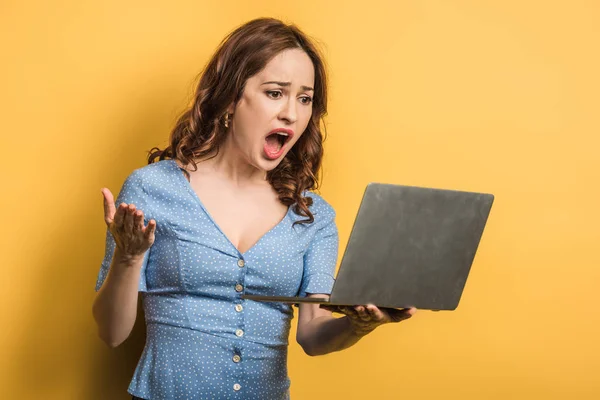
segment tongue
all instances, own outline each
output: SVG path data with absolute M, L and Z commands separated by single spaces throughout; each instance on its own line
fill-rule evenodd
M 266 139 L 266 145 L 265 147 L 268 152 L 274 154 L 278 152 L 281 148 L 281 144 L 278 138 L 277 139 L 277 134 L 269 135 Z

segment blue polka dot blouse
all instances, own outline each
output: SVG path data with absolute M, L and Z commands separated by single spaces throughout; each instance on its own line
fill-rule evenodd
M 164 160 L 138 169 L 128 176 L 115 203 L 133 203 L 145 213 L 145 224 L 152 218 L 157 222 L 156 241 L 144 257 L 139 286 L 142 297 L 147 329 L 146 344 L 128 389 L 128 393 L 144 399 L 289 399 L 290 380 L 287 373 L 287 344 L 293 311 L 290 305 L 240 299 L 243 294 L 291 296 L 331 292 L 338 252 L 338 235 L 333 208 L 318 194 L 311 192 L 304 193 L 313 199 L 311 210 L 316 220 L 311 224 L 291 224 L 306 217 L 296 215 L 290 207 L 284 219 L 267 233 L 245 253 L 240 253 L 215 223 L 174 160 Z M 107 230 L 105 255 L 97 279 L 96 290 L 100 289 L 109 269 L 115 245 L 112 235 Z

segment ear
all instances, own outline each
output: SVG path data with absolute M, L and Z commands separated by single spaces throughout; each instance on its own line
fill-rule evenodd
M 227 113 L 229 114 L 233 114 L 235 110 L 235 104 L 232 102 L 227 108 Z

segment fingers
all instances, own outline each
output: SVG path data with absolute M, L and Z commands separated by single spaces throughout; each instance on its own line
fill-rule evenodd
M 145 239 L 150 243 L 154 243 L 154 237 L 156 229 L 156 221 L 154 220 L 150 220 L 144 232 Z
M 380 324 L 379 322 L 374 320 L 371 315 L 367 311 L 365 306 L 356 306 L 354 307 L 342 307 L 344 313 L 352 322 L 355 327 L 359 329 L 360 332 L 366 332 L 370 331 Z
M 371 316 L 372 320 L 378 322 L 382 323 L 391 322 L 399 322 L 407 319 L 411 317 L 415 314 L 417 310 L 413 307 L 405 309 L 381 308 L 381 309 L 373 305 L 367 305 L 367 310 Z
M 381 322 L 385 321 L 385 316 L 381 309 L 373 305 L 367 305 L 366 307 L 368 312 L 370 316 L 374 321 Z
M 360 325 L 378 325 L 390 322 L 399 322 L 407 319 L 413 316 L 417 312 L 416 308 L 401 309 L 401 310 L 389 308 L 378 308 L 377 306 L 370 304 L 363 306 L 356 306 L 352 307 L 348 306 L 333 306 L 322 304 L 321 307 L 332 312 L 342 313 Z
M 149 226 L 145 227 L 144 222 L 144 214 L 142 210 L 138 210 L 133 213 L 133 233 L 143 232 L 144 237 L 148 242 L 152 243 L 154 239 L 154 235 L 156 227 L 156 221 L 154 220 L 149 221 L 148 225 Z
M 133 230 L 136 231 L 143 231 L 144 229 L 144 219 L 143 212 L 140 210 L 136 210 L 133 216 Z
M 113 214 L 112 221 L 106 220 L 108 224 L 113 221 L 117 228 L 121 228 L 126 231 L 135 233 L 136 231 L 144 232 L 144 215 L 142 210 L 137 210 L 134 204 L 121 203 Z M 110 203 L 105 200 L 106 207 L 105 208 L 105 217 L 110 211 Z M 114 210 L 114 203 L 111 204 Z
M 121 203 L 117 209 L 117 210 L 114 217 L 114 224 L 118 229 L 122 228 L 126 212 L 128 205 L 125 203 Z
M 155 220 L 151 220 L 146 227 L 145 225 L 144 211 L 138 210 L 135 204 L 129 204 L 122 202 L 119 206 L 115 208 L 114 198 L 108 189 L 103 188 L 105 220 L 120 252 L 125 255 L 131 255 L 136 256 L 145 253 L 154 243 L 157 224 Z
M 153 225 L 150 230 L 146 230 L 144 223 L 144 214 L 142 210 L 137 210 L 134 204 L 121 203 L 114 216 L 114 225 L 117 230 L 129 233 L 136 235 L 142 232 L 146 238 L 153 237 L 156 226 L 156 221 L 152 221 Z
M 357 315 L 360 320 L 364 321 L 368 321 L 372 320 L 372 316 L 367 310 L 364 306 L 356 306 L 355 309 Z
M 358 320 L 358 314 L 355 308 L 353 307 L 345 306 L 341 306 L 339 307 L 341 312 L 351 318 Z
M 116 209 L 113 196 L 109 189 L 103 188 L 101 191 L 103 195 L 104 213 L 104 218 L 107 225 L 109 225 L 114 220 L 115 212 L 116 214 Z
M 393 322 L 399 322 L 410 318 L 416 313 L 416 309 L 414 308 L 407 308 L 409 309 L 404 309 L 400 310 L 396 309 L 390 309 L 386 310 L 387 313 L 392 323 Z
M 126 232 L 132 232 L 134 227 L 134 214 L 136 210 L 136 206 L 133 204 L 131 204 L 127 207 L 123 223 L 124 228 Z

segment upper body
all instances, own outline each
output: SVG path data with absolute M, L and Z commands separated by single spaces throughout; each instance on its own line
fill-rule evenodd
M 165 361 L 171 355 L 160 351 L 170 343 L 177 345 L 176 337 L 188 344 L 214 340 L 189 336 L 191 331 L 204 332 L 227 341 L 205 349 L 206 353 L 224 351 L 242 339 L 255 360 L 286 360 L 263 346 L 285 346 L 292 312 L 289 306 L 275 303 L 241 302 L 239 293 L 327 296 L 331 291 L 338 250 L 338 240 L 334 209 L 316 193 L 323 152 L 323 138 L 320 125 L 326 112 L 327 88 L 323 61 L 309 39 L 297 28 L 272 19 L 258 19 L 243 25 L 227 37 L 206 67 L 199 84 L 193 105 L 182 115 L 172 133 L 169 147 L 151 153 L 148 166 L 138 170 L 129 177 L 116 204 L 110 191 L 104 188 L 105 218 L 108 227 L 106 256 L 99 277 L 93 311 L 101 338 L 111 346 L 119 345 L 129 334 L 135 321 L 138 291 L 143 291 L 148 324 L 163 326 L 146 345 L 142 366 L 138 365 L 140 379 L 162 369 L 181 368 Z M 340 310 L 346 316 L 336 319 L 330 311 L 315 304 L 300 304 L 296 340 L 310 356 L 346 349 L 379 325 L 409 318 L 415 309 L 390 314 L 371 305 L 361 305 Z M 173 375 L 157 375 L 155 393 L 179 390 L 164 383 Z M 134 388 L 134 393 L 150 393 L 145 381 Z M 194 361 L 183 374 L 199 370 L 201 361 Z M 167 325 L 186 329 L 167 333 Z M 143 364 L 150 364 L 155 372 L 148 372 Z M 271 366 L 267 375 L 278 369 Z M 185 388 L 190 382 L 179 382 Z
M 236 231 L 225 229 L 233 218 L 255 218 L 253 209 L 240 202 L 223 206 L 215 203 L 210 207 L 187 180 L 175 160 L 163 160 L 134 171 L 126 180 L 119 194 L 118 203 L 134 204 L 143 209 L 146 222 L 150 220 L 158 221 L 153 244 L 145 254 L 139 272 L 138 291 L 143 293 L 146 322 L 165 324 L 232 338 L 239 334 L 246 340 L 273 345 L 287 344 L 292 312 L 291 306 L 277 303 L 246 301 L 241 299 L 242 294 L 255 294 L 289 296 L 330 293 L 334 280 L 334 274 L 338 252 L 338 235 L 333 208 L 317 193 L 305 193 L 313 199 L 311 207 L 315 220 L 312 224 L 293 224 L 302 218 L 289 209 L 279 219 L 268 226 L 250 243 L 244 235 L 245 243 L 235 238 Z M 100 290 L 110 270 L 116 243 L 109 230 L 106 237 L 105 256 L 98 276 L 96 290 Z M 260 199 L 258 192 L 254 197 Z

